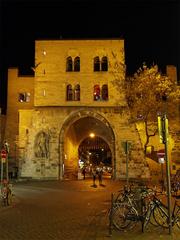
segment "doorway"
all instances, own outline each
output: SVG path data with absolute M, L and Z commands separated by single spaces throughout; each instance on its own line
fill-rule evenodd
M 80 111 L 71 115 L 65 122 L 61 130 L 60 137 L 60 150 L 59 179 L 77 179 L 80 165 L 81 164 L 90 164 L 101 161 L 104 165 L 104 169 L 106 168 L 110 176 L 115 176 L 116 163 L 115 162 L 115 140 L 114 133 L 108 121 L 101 115 L 91 111 Z M 94 134 L 94 139 L 90 137 L 90 134 Z M 88 155 L 89 153 L 89 162 L 86 160 Z

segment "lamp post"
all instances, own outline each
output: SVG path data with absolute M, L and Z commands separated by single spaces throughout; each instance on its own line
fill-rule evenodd
M 169 234 L 172 234 L 172 223 L 171 206 L 171 190 L 170 173 L 170 165 L 168 155 L 168 120 L 165 112 L 162 117 L 160 116 L 158 116 L 158 126 L 160 141 L 160 143 L 163 143 L 165 147 L 165 155 L 166 167 L 166 171 L 167 189 L 167 196 L 168 208 L 169 226 Z

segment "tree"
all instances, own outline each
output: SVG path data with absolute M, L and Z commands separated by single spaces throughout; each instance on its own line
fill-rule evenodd
M 154 65 L 148 68 L 144 62 L 143 67 L 138 69 L 134 76 L 130 77 L 126 80 L 126 94 L 128 105 L 130 109 L 131 115 L 131 120 L 136 123 L 143 122 L 144 124 L 146 139 L 144 146 L 145 153 L 151 137 L 156 135 L 157 131 L 157 124 L 155 124 L 157 121 L 157 115 L 160 115 L 168 111 L 168 118 L 174 116 L 176 111 L 175 112 L 174 104 L 178 102 L 180 98 L 179 89 L 176 82 L 172 79 L 167 76 L 161 74 L 158 70 L 158 66 Z

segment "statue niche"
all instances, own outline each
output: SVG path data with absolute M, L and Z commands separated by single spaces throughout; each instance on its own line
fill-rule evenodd
M 49 135 L 44 132 L 39 132 L 41 133 L 38 133 L 35 140 L 34 149 L 35 156 L 39 158 L 48 158 L 49 154 Z

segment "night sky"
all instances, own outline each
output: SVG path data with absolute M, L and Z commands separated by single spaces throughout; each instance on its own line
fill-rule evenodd
M 70 0 L 0 0 L 0 77 L 1 83 L 0 87 L 1 91 L 0 96 L 1 105 L 4 109 L 6 94 L 6 73 L 8 67 L 20 67 L 20 74 L 32 74 L 30 69 L 34 64 L 34 40 L 39 39 L 61 39 L 114 38 L 125 38 L 125 51 L 127 70 L 128 74 L 134 73 L 145 61 L 149 65 L 154 63 L 158 65 L 161 71 L 165 72 L 165 66 L 172 64 L 177 66 L 179 71 L 180 65 L 180 0 L 131 0 Z

